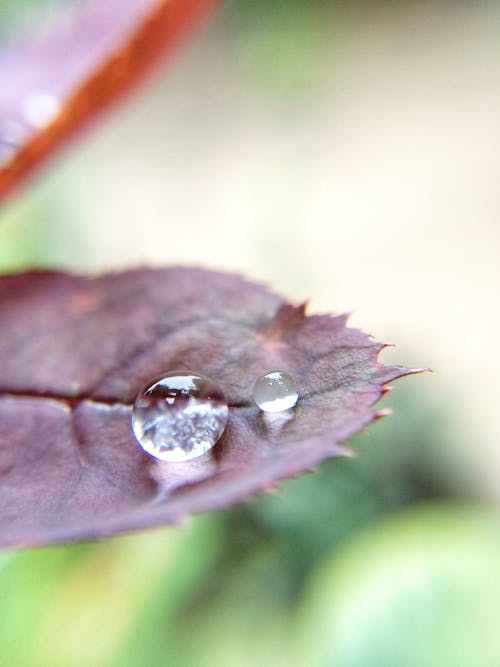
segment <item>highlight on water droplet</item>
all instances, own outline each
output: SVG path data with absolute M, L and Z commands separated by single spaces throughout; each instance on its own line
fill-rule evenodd
M 276 371 L 270 371 L 259 377 L 254 384 L 253 395 L 254 401 L 260 409 L 266 412 L 279 412 L 291 409 L 296 405 L 299 397 L 295 381 L 287 372 L 274 370 Z
M 49 124 L 58 114 L 61 108 L 60 102 L 56 96 L 48 92 L 36 91 L 29 94 L 25 100 L 23 107 L 23 112 L 25 120 L 33 126 L 40 129 Z
M 188 371 L 172 371 L 156 378 L 141 391 L 137 397 L 132 412 L 132 430 L 138 442 L 145 452 L 158 459 L 169 461 L 185 461 L 201 456 L 213 447 L 223 434 L 228 418 L 228 405 L 222 389 L 207 377 Z

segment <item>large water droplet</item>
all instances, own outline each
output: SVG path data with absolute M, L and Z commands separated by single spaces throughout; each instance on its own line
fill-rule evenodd
M 223 391 L 208 378 L 188 371 L 173 371 L 156 379 L 139 394 L 135 402 L 132 415 L 132 429 L 141 447 L 149 454 L 159 459 L 170 461 L 185 461 L 202 455 L 215 445 L 224 431 L 228 416 L 228 405 Z
M 253 398 L 260 409 L 266 412 L 279 412 L 293 408 L 296 404 L 298 400 L 298 394 L 295 382 L 289 374 L 283 371 L 270 371 L 257 379 L 254 386 L 253 393 Z

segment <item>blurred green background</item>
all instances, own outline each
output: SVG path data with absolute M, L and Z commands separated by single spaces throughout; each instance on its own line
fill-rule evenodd
M 0 212 L 0 270 L 6 272 L 36 265 L 90 272 L 141 264 L 197 264 L 241 272 L 268 283 L 295 301 L 310 298 L 312 311 L 355 311 L 352 322 L 399 346 L 384 353 L 384 361 L 431 366 L 436 373 L 402 381 L 381 403 L 396 413 L 352 441 L 358 457 L 327 462 L 314 473 L 282 484 L 276 492 L 228 511 L 192 518 L 185 525 L 105 542 L 0 554 L 0 666 L 5 667 L 282 667 L 500 667 L 500 548 L 498 418 L 500 359 L 496 346 L 499 325 L 500 207 L 500 8 L 497 2 L 333 2 L 228 0 L 154 80 L 70 147 Z M 9 37 L 36 24 L 42 12 L 57 14 L 59 3 L 0 0 L 0 33 Z

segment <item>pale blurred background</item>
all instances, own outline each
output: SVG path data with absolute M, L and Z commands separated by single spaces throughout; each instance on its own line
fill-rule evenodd
M 184 528 L 119 539 L 101 545 L 53 549 L 7 557 L 0 584 L 0 664 L 46 666 L 322 665 L 338 667 L 498 667 L 500 663 L 500 432 L 498 416 L 500 356 L 498 352 L 500 231 L 500 4 L 496 2 L 333 2 L 228 0 L 175 58 L 135 95 L 64 152 L 0 213 L 0 270 L 7 271 L 37 265 L 91 273 L 137 265 L 194 264 L 233 271 L 264 282 L 294 301 L 310 300 L 310 311 L 353 311 L 352 323 L 397 344 L 382 360 L 432 368 L 434 373 L 402 381 L 383 404 L 397 413 L 356 440 L 358 459 L 324 464 L 317 475 L 286 483 L 278 494 L 225 513 L 196 518 Z M 19 22 L 23 3 L 2 2 L 5 21 Z

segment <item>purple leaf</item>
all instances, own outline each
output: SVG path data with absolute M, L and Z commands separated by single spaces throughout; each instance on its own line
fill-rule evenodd
M 295 308 L 264 288 L 234 276 L 197 269 L 172 268 L 160 270 L 138 270 L 89 278 L 57 273 L 36 272 L 0 277 L 0 546 L 23 546 L 93 538 L 182 520 L 188 514 L 226 507 L 273 486 L 278 480 L 299 474 L 327 458 L 349 453 L 340 443 L 361 430 L 378 415 L 371 408 L 383 393 L 385 383 L 412 372 L 398 366 L 382 366 L 376 359 L 383 346 L 359 330 L 346 328 L 346 316 L 305 316 L 303 305 Z M 184 463 L 159 462 L 144 454 L 133 437 L 130 426 L 132 401 L 143 384 L 163 371 L 185 368 L 210 377 L 224 389 L 230 406 L 227 430 L 214 448 L 200 458 Z M 271 369 L 285 370 L 295 379 L 301 397 L 291 419 L 266 419 L 250 398 L 255 378 Z
M 50 154 L 98 113 L 114 102 L 143 78 L 162 57 L 170 52 L 193 26 L 215 5 L 214 0 L 86 0 L 80 0 L 68 11 L 62 11 L 58 21 L 42 27 L 30 39 L 8 45 L 0 45 L 0 79 L 2 83 L 0 98 L 0 201 L 9 194 Z

